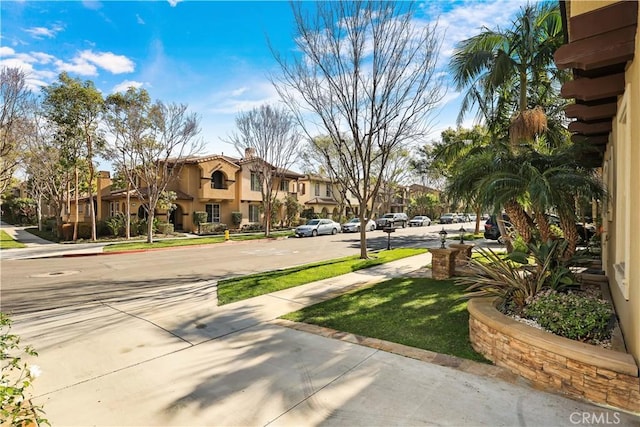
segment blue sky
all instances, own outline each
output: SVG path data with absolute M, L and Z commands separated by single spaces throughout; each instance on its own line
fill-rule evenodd
M 78 1 L 60 2 L 3 0 L 0 4 L 0 66 L 22 67 L 28 73 L 30 86 L 36 91 L 42 86 L 54 82 L 60 72 L 66 71 L 72 76 L 93 81 L 105 96 L 115 91 L 124 90 L 130 85 L 147 89 L 152 98 L 168 102 L 188 103 L 190 110 L 201 115 L 202 138 L 207 142 L 207 153 L 237 154 L 232 146 L 222 141 L 234 130 L 234 119 L 238 113 L 266 103 L 275 103 L 278 96 L 268 80 L 269 73 L 277 72 L 278 68 L 267 45 L 267 36 L 278 51 L 287 52 L 294 48 L 292 16 L 288 2 L 280 1 Z M 441 54 L 441 66 L 445 64 L 456 42 L 476 34 L 483 25 L 491 28 L 508 26 L 523 2 L 519 0 L 485 1 L 451 1 L 441 0 L 422 3 L 417 19 L 432 21 L 437 19 L 444 36 Z M 437 139 L 440 131 L 454 125 L 461 96 L 450 87 L 434 124 L 433 139 Z

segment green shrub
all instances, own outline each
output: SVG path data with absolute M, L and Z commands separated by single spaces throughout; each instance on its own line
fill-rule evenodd
M 234 227 L 234 228 L 238 228 L 240 225 L 242 221 L 242 218 L 243 216 L 241 212 L 233 212 L 231 213 L 232 219 L 232 223 Z
M 172 223 L 162 222 L 158 222 L 157 228 L 159 233 L 166 235 L 171 234 L 174 232 L 174 226 Z
M 207 213 L 202 211 L 195 211 L 193 215 L 194 215 L 194 224 L 197 225 L 208 222 L 207 221 Z
M 610 338 L 612 330 L 613 318 L 613 311 L 606 301 L 583 295 L 572 293 L 564 293 L 548 290 L 537 295 L 530 304 L 526 306 L 523 313 L 525 317 L 535 320 L 544 328 L 556 334 L 570 339 L 588 342 L 596 342 Z
M 0 424 L 15 426 L 31 425 L 34 417 L 37 424 L 41 425 L 45 424 L 49 425 L 49 422 L 37 413 L 43 413 L 41 406 L 33 406 L 26 398 L 27 390 L 32 386 L 33 380 L 40 374 L 40 369 L 35 365 L 30 366 L 22 360 L 23 357 L 30 356 L 34 357 L 38 355 L 31 346 L 20 347 L 20 336 L 11 333 L 11 326 L 12 322 L 6 314 L 0 312 L 0 362 L 1 368 L 0 391 Z
M 205 223 L 207 222 L 199 224 L 199 233 L 200 235 L 207 234 L 219 233 L 223 232 L 228 229 L 228 228 L 227 224 L 221 223 Z
M 264 226 L 260 223 L 248 223 L 250 224 L 245 224 L 241 227 L 241 231 L 245 232 L 249 232 L 264 231 Z

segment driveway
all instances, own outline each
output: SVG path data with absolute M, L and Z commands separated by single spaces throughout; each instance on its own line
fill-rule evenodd
M 16 316 L 14 332 L 22 336 L 24 343 L 33 344 L 41 355 L 34 361 L 41 366 L 44 374 L 35 381 L 35 403 L 42 404 L 52 425 L 157 426 L 179 425 L 236 426 L 290 425 L 295 426 L 328 425 L 532 425 L 541 426 L 572 425 L 572 414 L 604 414 L 613 419 L 614 414 L 626 425 L 638 424 L 637 418 L 531 389 L 525 385 L 473 373 L 482 372 L 485 365 L 468 364 L 469 370 L 454 369 L 347 342 L 332 339 L 284 327 L 276 317 L 333 296 L 338 292 L 393 277 L 406 275 L 430 262 L 429 253 L 217 308 L 213 281 L 146 291 L 133 298 L 121 296 L 44 311 Z

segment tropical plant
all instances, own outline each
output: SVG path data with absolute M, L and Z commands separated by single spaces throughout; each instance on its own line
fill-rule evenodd
M 480 258 L 472 258 L 469 262 L 470 267 L 474 274 L 456 279 L 458 284 L 467 286 L 465 296 L 469 298 L 481 296 L 498 296 L 504 305 L 511 307 L 517 312 L 521 312 L 527 304 L 531 302 L 536 295 L 547 288 L 557 291 L 563 291 L 576 286 L 576 281 L 567 261 L 562 260 L 567 242 L 558 240 L 538 244 L 529 244 L 528 251 L 514 251 L 506 255 L 497 253 L 490 249 L 480 248 Z

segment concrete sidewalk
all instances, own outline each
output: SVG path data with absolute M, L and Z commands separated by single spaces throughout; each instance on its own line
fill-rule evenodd
M 35 403 L 43 405 L 52 426 L 99 425 L 109 426 L 150 425 L 256 426 L 273 425 L 309 426 L 314 425 L 532 425 L 541 426 L 572 425 L 580 414 L 608 414 L 609 419 L 619 419 L 621 425 L 640 425 L 636 417 L 531 389 L 507 376 L 500 376 L 501 368 L 467 362 L 467 368 L 442 366 L 346 341 L 331 339 L 285 326 L 277 317 L 352 289 L 418 271 L 431 261 L 429 253 L 219 307 L 216 303 L 215 282 L 204 282 L 147 293 L 143 298 L 96 299 L 94 303 L 14 317 L 14 331 L 41 354 L 34 362 L 42 367 L 43 375 L 35 381 Z

